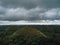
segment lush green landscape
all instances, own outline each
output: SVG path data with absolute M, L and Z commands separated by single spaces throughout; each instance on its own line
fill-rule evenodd
M 15 25 L 11 25 L 5 26 L 7 25 L 3 26 L 0 26 L 0 45 L 58 45 L 60 42 L 60 26 L 54 25 L 49 25 L 51 26 L 45 25 L 21 25 L 19 26 Z

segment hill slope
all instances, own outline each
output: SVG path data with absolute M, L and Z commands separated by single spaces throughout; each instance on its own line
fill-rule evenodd
M 19 29 L 11 35 L 10 38 L 14 39 L 15 44 L 16 42 L 21 45 L 23 44 L 27 45 L 32 44 L 30 45 L 36 44 L 36 45 L 41 42 L 39 41 L 45 38 L 47 38 L 47 36 L 37 29 L 36 28 L 28 27 L 24 27 Z M 18 41 L 19 41 L 19 42 L 18 43 Z

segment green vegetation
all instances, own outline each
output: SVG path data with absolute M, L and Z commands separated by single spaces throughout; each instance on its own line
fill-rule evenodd
M 59 26 L 34 26 L 30 25 L 32 26 L 0 26 L 0 45 L 56 45 L 57 44 L 58 45 L 60 41 L 60 33 L 58 32 L 60 32 L 59 28 L 60 30 Z M 57 27 L 57 28 L 56 29 L 56 27 Z

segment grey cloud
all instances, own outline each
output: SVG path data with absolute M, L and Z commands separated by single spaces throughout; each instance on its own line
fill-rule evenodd
M 3 12 L 5 12 L 5 14 L 0 14 L 0 20 L 8 20 L 12 21 L 23 20 L 32 20 L 30 21 L 35 20 L 60 20 L 60 8 L 55 8 L 48 10 L 43 8 L 37 7 L 29 10 L 28 10 L 24 8 L 14 8 L 16 9 L 12 8 L 4 8 Z M 2 9 L 2 8 L 1 7 L 1 9 Z
M 1 0 L 3 6 L 6 7 L 25 7 L 27 9 L 35 8 L 36 6 L 35 1 L 33 0 Z
M 0 13 L 0 20 L 10 20 L 14 21 L 19 20 L 40 20 L 41 18 L 40 13 L 42 13 L 46 10 L 44 9 L 41 8 L 41 9 L 38 7 L 36 7 L 36 8 L 28 10 L 24 8 L 19 8 L 13 9 L 15 8 L 9 8 L 4 11 L 6 13 L 2 15 Z
M 60 20 L 60 0 L 0 0 L 0 20 L 10 20 L 14 21 L 21 20 Z M 28 11 L 28 9 L 29 9 L 29 10 Z
M 44 8 L 59 8 L 60 6 L 60 0 L 1 0 L 3 6 L 8 7 L 23 7 L 27 9 L 31 9 L 37 7 L 38 6 Z
M 53 20 L 60 20 L 60 8 L 54 8 L 52 9 L 51 9 L 45 12 L 45 14 L 44 14 L 46 18 L 44 19 L 46 19 L 50 20 L 48 19 Z
M 60 6 L 60 0 L 39 0 L 39 5 L 43 6 L 41 7 L 52 8 L 59 8 Z
M 0 14 L 4 14 L 6 10 L 4 7 L 0 6 Z
M 28 10 L 24 8 L 15 8 L 17 9 L 11 8 L 6 9 L 8 8 L 4 8 L 7 10 L 3 11 L 6 13 L 2 15 L 0 13 L 0 20 L 8 20 L 12 21 L 23 20 L 32 20 L 30 21 L 35 20 L 59 20 L 60 18 L 60 8 L 54 8 L 49 10 L 42 8 L 37 7 L 29 10 Z

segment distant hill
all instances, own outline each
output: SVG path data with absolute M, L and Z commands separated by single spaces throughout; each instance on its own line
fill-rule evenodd
M 26 26 L 26 27 L 19 28 L 18 30 L 16 30 L 16 32 L 13 33 L 12 35 L 10 36 L 10 38 L 15 39 L 16 43 L 19 40 L 19 43 L 18 44 L 20 43 L 22 45 L 21 43 L 23 43 L 24 42 L 25 43 L 25 45 L 29 45 L 31 43 L 31 45 L 33 45 L 33 43 L 36 44 L 36 42 L 39 43 L 39 41 L 48 37 L 45 34 L 40 31 L 38 29 Z M 22 42 L 20 43 L 20 42 Z M 25 42 L 24 41 L 25 41 Z
M 45 25 L 29 25 L 15 26 L 11 25 L 9 26 L 0 26 L 0 45 L 54 45 L 59 43 L 60 41 L 60 26 L 55 26 L 49 25 L 51 26 Z
M 31 36 L 29 37 L 34 36 L 38 37 L 36 36 L 41 37 L 47 38 L 47 36 L 43 33 L 37 29 L 36 28 L 25 26 L 27 27 L 20 28 L 15 32 L 14 32 L 12 36 L 14 37 L 15 36 L 22 35 L 27 36 Z

